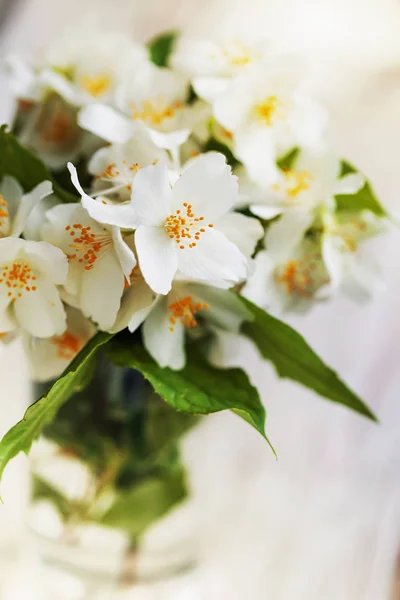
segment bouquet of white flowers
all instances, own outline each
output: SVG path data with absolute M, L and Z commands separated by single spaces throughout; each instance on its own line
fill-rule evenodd
M 257 391 L 241 369 L 222 369 L 212 361 L 215 340 L 243 335 L 251 339 L 265 359 L 272 362 L 280 376 L 293 379 L 329 399 L 375 419 L 368 407 L 323 363 L 298 333 L 275 316 L 289 310 L 303 311 L 341 291 L 364 298 L 376 277 L 376 268 L 364 259 L 363 241 L 384 230 L 389 219 L 364 176 L 327 146 L 327 113 L 307 94 L 305 68 L 296 57 L 277 54 L 266 43 L 232 40 L 189 42 L 167 33 L 143 46 L 117 35 L 84 30 L 45 47 L 33 68 L 12 57 L 7 62 L 18 105 L 11 133 L 4 126 L 0 133 L 0 333 L 3 342 L 21 335 L 35 380 L 51 382 L 0 443 L 0 474 L 13 455 L 28 450 L 42 432 L 72 457 L 85 462 L 97 483 L 96 492 L 67 508 L 53 489 L 63 519 L 79 514 L 105 525 L 125 528 L 134 539 L 185 495 L 185 481 L 177 442 L 196 416 L 231 409 L 265 436 L 265 412 Z M 151 501 L 158 493 L 166 499 L 151 510 Z M 140 515 L 140 497 L 146 505 L 145 515 Z M 125 509 L 135 505 L 135 515 Z

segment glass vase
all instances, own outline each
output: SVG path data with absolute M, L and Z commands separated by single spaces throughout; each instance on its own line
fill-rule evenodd
M 195 417 L 176 412 L 159 398 L 140 374 L 130 369 L 116 367 L 104 356 L 100 356 L 86 388 L 77 392 L 61 409 L 51 424 L 46 427 L 44 434 L 32 453 L 32 499 L 28 519 L 29 545 L 39 600 L 98 600 L 128 598 L 135 600 L 197 598 L 193 574 L 198 559 L 193 531 L 164 525 L 188 497 L 186 472 L 180 456 L 181 437 L 198 421 Z M 46 384 L 35 384 L 35 398 L 40 397 L 45 391 Z

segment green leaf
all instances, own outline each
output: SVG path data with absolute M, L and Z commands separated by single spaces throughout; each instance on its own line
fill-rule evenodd
M 300 148 L 296 147 L 288 151 L 287 153 L 282 156 L 278 158 L 277 163 L 278 166 L 281 170 L 286 169 L 290 169 L 293 165 L 296 160 L 297 159 L 300 152 Z
M 119 491 L 116 501 L 100 520 L 103 525 L 120 528 L 129 534 L 132 538 L 136 538 L 158 519 L 164 516 L 175 505 L 185 499 L 187 492 L 185 477 L 183 471 L 166 473 L 151 477 L 126 492 Z
M 239 164 L 239 162 L 234 155 L 231 150 L 227 145 L 213 137 L 211 137 L 207 142 L 203 148 L 203 152 L 209 152 L 211 151 L 218 152 L 224 155 L 228 164 L 233 168 Z
M 22 146 L 14 135 L 7 131 L 7 126 L 3 125 L 0 129 L 0 179 L 5 175 L 10 175 L 16 178 L 25 191 L 29 191 L 44 180 L 50 180 L 53 184 L 54 193 L 64 202 L 76 202 L 80 199 L 75 195 L 63 189 L 54 179 L 43 162 L 31 152 Z
M 177 31 L 171 31 L 158 36 L 150 41 L 148 45 L 151 59 L 153 63 L 160 67 L 164 67 L 168 66 L 168 62 L 178 35 Z
M 251 424 L 268 441 L 264 430 L 265 418 L 265 411 L 256 388 L 252 386 L 247 375 L 240 369 L 219 369 L 212 366 L 192 347 L 188 349 L 187 365 L 179 371 L 159 367 L 142 346 L 138 344 L 128 346 L 116 337 L 107 348 L 107 353 L 116 365 L 123 366 L 129 366 L 140 371 L 151 384 L 155 390 L 166 402 L 177 410 L 199 415 L 212 413 L 224 410 L 231 410 Z
M 337 208 L 339 210 L 355 212 L 364 210 L 368 210 L 379 216 L 384 217 L 388 214 L 377 198 L 369 182 L 367 180 L 365 184 L 356 194 L 346 195 L 335 195 Z M 346 161 L 342 161 L 341 176 L 342 177 L 349 174 L 358 172 L 351 164 Z
M 53 420 L 61 406 L 77 391 L 87 384 L 93 365 L 96 353 L 112 338 L 112 334 L 98 333 L 81 351 L 58 380 L 52 386 L 49 391 L 27 409 L 23 419 L 8 431 L 0 442 L 0 478 L 8 462 L 20 452 L 29 452 L 32 444 L 41 433 L 44 426 Z
M 343 405 L 375 421 L 377 420 L 375 416 L 371 411 L 339 378 L 337 374 L 322 361 L 306 342 L 303 337 L 288 325 L 270 315 L 243 297 L 242 300 L 246 307 L 252 314 L 254 318 L 252 322 L 246 322 L 242 327 L 242 332 L 254 342 L 263 357 L 273 363 L 280 377 L 292 379 L 313 390 L 322 396 L 332 401 Z

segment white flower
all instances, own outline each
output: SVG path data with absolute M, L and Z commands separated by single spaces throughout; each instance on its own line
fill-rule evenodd
M 221 92 L 225 91 L 231 77 L 235 77 L 257 64 L 266 59 L 269 53 L 269 44 L 264 40 L 246 40 L 233 37 L 211 41 L 179 40 L 171 59 L 171 64 L 177 69 L 191 77 L 194 89 L 199 96 L 210 101 L 214 100 Z
M 265 309 L 278 314 L 285 310 L 306 310 L 313 300 L 320 299 L 319 291 L 329 283 L 330 279 L 322 257 L 320 236 L 305 236 L 312 223 L 313 218 L 306 213 L 287 213 L 277 222 L 272 224 L 267 232 L 265 239 L 266 250 L 259 252 L 254 260 L 254 269 L 241 292 L 244 296 Z
M 63 204 L 55 207 L 48 211 L 42 234 L 44 239 L 61 248 L 68 257 L 69 265 L 68 278 L 65 284 L 65 289 L 71 304 L 73 298 L 86 317 L 93 319 L 104 331 L 112 326 L 118 312 L 125 285 L 136 263 L 135 257 L 117 227 L 110 228 L 93 221 L 83 207 L 75 204 Z
M 65 284 L 67 276 L 68 266 L 67 258 L 61 250 L 45 242 L 26 241 L 18 238 L 9 237 L 0 239 L 0 331 L 11 331 L 13 323 L 28 333 L 37 337 L 48 337 L 62 334 L 66 326 L 65 312 L 56 286 Z
M 118 33 L 96 31 L 82 24 L 72 33 L 57 39 L 42 51 L 39 64 L 32 74 L 12 57 L 8 62 L 9 71 L 11 71 L 12 85 L 15 90 L 23 93 L 23 97 L 28 97 L 40 101 L 49 91 L 55 91 L 69 103 L 74 106 L 82 106 L 95 100 L 109 103 L 114 101 L 117 89 L 134 71 L 149 62 L 148 52 L 143 45 L 136 44 L 129 39 Z
M 269 219 L 288 211 L 304 211 L 311 212 L 317 207 L 335 207 L 334 196 L 341 194 L 353 194 L 359 191 L 366 181 L 360 173 L 351 173 L 341 177 L 341 161 L 332 151 L 324 149 L 320 151 L 302 150 L 290 168 L 279 169 L 277 181 L 265 188 L 246 182 L 241 186 L 242 192 L 247 192 L 251 212 L 264 219 Z
M 330 277 L 329 293 L 333 293 L 340 289 L 357 301 L 364 301 L 369 300 L 380 282 L 380 271 L 372 255 L 363 247 L 365 241 L 383 232 L 388 226 L 387 220 L 377 216 L 369 211 L 363 211 L 356 213 L 349 212 L 335 213 L 327 210 L 323 213 L 322 220 L 323 229 L 322 238 L 322 256 Z
M 19 237 L 23 231 L 32 212 L 42 199 L 48 196 L 52 193 L 52 185 L 50 181 L 44 181 L 38 185 L 28 193 L 24 194 L 24 192 L 17 180 L 13 177 L 5 175 L 0 183 L 0 238 L 11 236 Z
M 146 348 L 161 367 L 169 367 L 177 370 L 183 368 L 186 362 L 185 349 L 185 341 L 186 333 L 196 334 L 198 329 L 201 336 L 201 327 L 203 323 L 237 333 L 245 320 L 250 320 L 251 316 L 237 297 L 228 291 L 197 283 L 175 282 L 169 294 L 159 298 L 143 325 L 143 341 Z
M 94 219 L 101 223 L 117 225 L 123 227 L 132 227 L 135 223 L 133 218 L 127 221 L 127 214 L 131 209 L 129 202 L 131 197 L 133 180 L 140 168 L 158 163 L 168 164 L 168 154 L 153 143 L 145 130 L 137 131 L 134 138 L 123 144 L 114 144 L 101 149 L 96 152 L 89 163 L 88 170 L 95 178 L 91 195 L 86 194 L 81 187 L 76 170 L 72 164 L 68 164 L 73 184 L 81 195 L 83 205 Z
M 24 346 L 28 359 L 32 377 L 37 381 L 48 381 L 58 377 L 95 333 L 96 329 L 92 323 L 82 315 L 80 311 L 72 307 L 66 307 L 67 321 L 67 329 L 60 335 L 56 335 L 49 338 L 38 338 L 24 335 Z
M 269 185 L 277 179 L 278 175 L 276 160 L 278 156 L 296 146 L 317 146 L 320 142 L 326 121 L 325 112 L 302 91 L 301 86 L 302 81 L 297 65 L 292 63 L 287 57 L 278 57 L 272 62 L 264 64 L 262 69 L 257 68 L 233 80 L 226 92 L 217 97 L 213 106 L 214 116 L 223 127 L 234 135 L 234 153 L 245 165 L 251 178 L 260 185 Z
M 244 279 L 247 273 L 247 259 L 234 244 L 214 226 L 216 222 L 229 212 L 235 202 L 237 194 L 237 182 L 223 156 L 215 153 L 210 153 L 201 156 L 194 160 L 171 189 L 168 178 L 168 170 L 163 164 L 144 168 L 138 173 L 133 183 L 132 194 L 132 207 L 136 216 L 138 227 L 135 233 L 135 244 L 140 268 L 144 278 L 148 284 L 156 293 L 165 294 L 170 291 L 172 282 L 178 270 L 185 276 L 196 280 L 236 283 Z
M 81 129 L 77 122 L 77 110 L 66 102 L 63 98 L 54 93 L 46 96 L 43 101 L 33 104 L 30 109 L 19 114 L 21 123 L 18 137 L 23 145 L 35 151 L 39 156 L 50 168 L 55 170 L 64 168 L 67 161 L 89 156 L 99 147 L 99 140 L 90 133 Z
M 174 150 L 186 140 L 190 132 L 188 128 L 191 123 L 190 115 L 191 109 L 185 106 L 188 94 L 188 81 L 180 75 L 166 68 L 160 68 L 150 64 L 144 68 L 135 70 L 124 85 L 120 87 L 116 104 L 118 111 L 103 104 L 94 104 L 87 106 L 80 111 L 79 118 L 79 123 L 81 127 L 112 143 L 123 143 L 134 136 L 139 129 L 145 127 L 156 145 L 164 149 Z

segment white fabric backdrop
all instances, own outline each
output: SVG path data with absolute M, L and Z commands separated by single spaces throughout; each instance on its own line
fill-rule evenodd
M 237 418 L 229 414 L 212 417 L 186 440 L 186 454 L 192 466 L 196 519 L 202 519 L 207 566 L 201 576 L 206 600 L 269 600 L 389 600 L 400 537 L 400 427 L 400 316 L 397 309 L 400 292 L 400 242 L 396 234 L 376 244 L 376 256 L 385 263 L 386 288 L 366 307 L 356 306 L 344 298 L 316 309 L 311 315 L 292 320 L 317 350 L 344 376 L 378 413 L 382 423 L 378 427 L 287 382 L 277 381 L 270 367 L 262 363 L 249 348 L 243 347 L 238 358 L 232 349 L 232 362 L 245 361 L 256 384 L 260 386 L 268 413 L 268 432 L 280 455 L 276 463 L 260 438 Z M 148 0 L 144 3 L 131 0 L 67 0 L 28 0 L 22 4 L 0 40 L 0 56 L 11 49 L 27 56 L 67 23 L 78 21 L 82 10 L 91 10 L 100 21 L 143 37 L 170 26 L 183 25 L 188 35 L 206 34 L 218 28 L 263 32 L 287 47 L 304 51 L 313 63 L 315 93 L 332 109 L 334 143 L 339 151 L 368 173 L 384 204 L 399 210 L 398 186 L 400 115 L 400 5 L 393 0 L 276 0 L 230 0 Z M 1 491 L 4 505 L 0 506 L 0 585 L 5 584 L 4 599 L 29 597 L 19 574 L 4 579 L 5 566 L 18 546 L 21 516 L 25 495 L 25 459 L 20 457 L 7 469 Z M 0 428 L 2 432 L 21 415 L 27 392 L 27 374 L 19 345 L 0 350 Z M 3 77 L 0 81 L 0 120 L 6 119 L 11 107 Z

